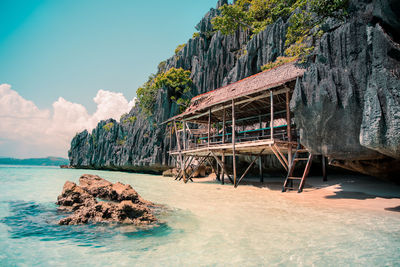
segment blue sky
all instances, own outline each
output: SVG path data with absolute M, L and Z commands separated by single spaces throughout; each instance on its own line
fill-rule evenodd
M 83 104 L 92 112 L 96 109 L 92 99 L 98 90 L 102 89 L 121 92 L 130 100 L 135 94 L 136 90 L 147 78 L 149 74 L 155 72 L 158 63 L 172 55 L 176 46 L 187 41 L 195 31 L 194 27 L 202 17 L 211 7 L 215 7 L 217 0 L 173 0 L 169 1 L 155 0 L 151 1 L 123 0 L 49 0 L 45 1 L 35 0 L 0 0 L 0 83 L 8 83 L 23 97 L 32 101 L 40 108 L 49 108 L 56 99 L 61 96 L 71 101 Z
M 158 63 L 172 56 L 176 47 L 189 39 L 195 31 L 195 26 L 209 9 L 216 6 L 217 0 L 172 0 L 168 1 L 156 0 L 151 1 L 123 0 L 0 0 L 0 156 L 25 157 L 60 156 L 66 157 L 72 137 L 78 132 L 95 127 L 98 121 L 109 118 L 117 119 L 132 108 L 137 88 L 146 81 L 148 76 L 156 71 Z

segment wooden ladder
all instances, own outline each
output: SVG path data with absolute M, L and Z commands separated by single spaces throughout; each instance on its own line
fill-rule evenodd
M 295 153 L 294 154 L 291 165 L 288 171 L 288 173 L 283 186 L 282 192 L 286 192 L 288 190 L 298 190 L 298 193 L 301 193 L 303 190 L 304 184 L 310 170 L 313 157 L 313 154 L 304 149 L 302 149 L 300 143 Z M 305 168 L 301 177 L 294 177 L 293 174 L 295 167 L 296 163 L 300 161 L 307 161 Z M 294 187 L 293 183 L 296 179 L 300 181 L 298 188 Z M 298 155 L 300 154 L 308 154 L 308 156 L 307 157 L 301 156 Z

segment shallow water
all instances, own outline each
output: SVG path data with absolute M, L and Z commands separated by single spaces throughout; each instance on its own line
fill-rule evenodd
M 0 266 L 85 266 L 89 265 L 138 266 L 249 266 L 270 265 L 293 266 L 384 266 L 400 266 L 400 213 L 347 210 L 343 209 L 314 207 L 294 203 L 268 191 L 250 186 L 242 186 L 236 189 L 229 185 L 181 183 L 169 178 L 149 175 L 99 171 L 65 169 L 42 167 L 0 166 Z M 113 182 L 119 181 L 130 184 L 146 199 L 167 206 L 158 215 L 165 223 L 154 229 L 142 230 L 130 226 L 112 225 L 59 226 L 55 223 L 65 214 L 58 213 L 54 203 L 66 179 L 76 182 L 82 173 L 97 174 Z

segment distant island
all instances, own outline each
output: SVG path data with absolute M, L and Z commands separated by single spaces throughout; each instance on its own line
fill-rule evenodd
M 11 165 L 29 165 L 48 166 L 52 166 L 69 165 L 69 160 L 64 158 L 58 157 L 48 157 L 44 158 L 29 158 L 25 159 L 9 158 L 0 158 L 0 164 Z

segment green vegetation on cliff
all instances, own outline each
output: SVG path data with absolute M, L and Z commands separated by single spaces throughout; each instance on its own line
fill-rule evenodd
M 261 70 L 263 71 L 271 69 L 293 61 L 297 58 L 295 57 L 279 57 L 273 62 L 269 62 L 266 64 L 262 66 L 261 65 Z
M 107 131 L 108 132 L 114 127 L 114 123 L 112 122 L 108 123 L 107 124 L 103 126 L 103 129 Z
M 192 84 L 192 81 L 190 77 L 191 73 L 190 71 L 179 68 L 170 68 L 167 72 L 158 74 L 154 80 L 155 86 L 159 88 L 163 87 L 168 88 L 169 92 L 171 96 L 170 99 L 180 106 L 181 111 L 186 108 L 190 101 L 191 95 L 189 95 Z
M 121 116 L 120 121 L 121 123 L 125 124 L 132 123 L 136 122 L 137 118 L 136 116 L 130 116 L 127 114 L 125 114 Z
M 182 45 L 178 45 L 175 50 L 175 54 L 177 54 L 181 51 L 183 50 L 186 45 L 187 44 L 180 44 Z
M 264 30 L 266 26 L 275 22 L 280 18 L 289 21 L 289 26 L 287 31 L 285 44 L 286 48 L 285 54 L 291 57 L 299 56 L 302 57 L 308 55 L 313 49 L 312 37 L 320 37 L 322 33 L 319 26 L 329 18 L 345 19 L 346 13 L 346 9 L 348 5 L 348 0 L 239 0 L 231 5 L 225 5 L 220 8 L 222 14 L 216 17 L 212 20 L 213 26 L 216 30 L 220 30 L 224 35 L 233 34 L 237 29 L 248 30 L 254 35 Z
M 160 88 L 167 88 L 169 93 L 172 97 L 170 99 L 180 106 L 182 112 L 182 109 L 186 108 L 190 100 L 191 96 L 189 95 L 192 84 L 192 81 L 190 77 L 191 72 L 187 70 L 180 68 L 171 68 L 165 72 L 161 72 L 156 75 L 151 75 L 146 83 L 141 87 L 137 91 L 137 96 L 139 101 L 139 105 L 144 113 L 150 117 L 154 112 L 154 105 L 156 98 L 157 93 Z

